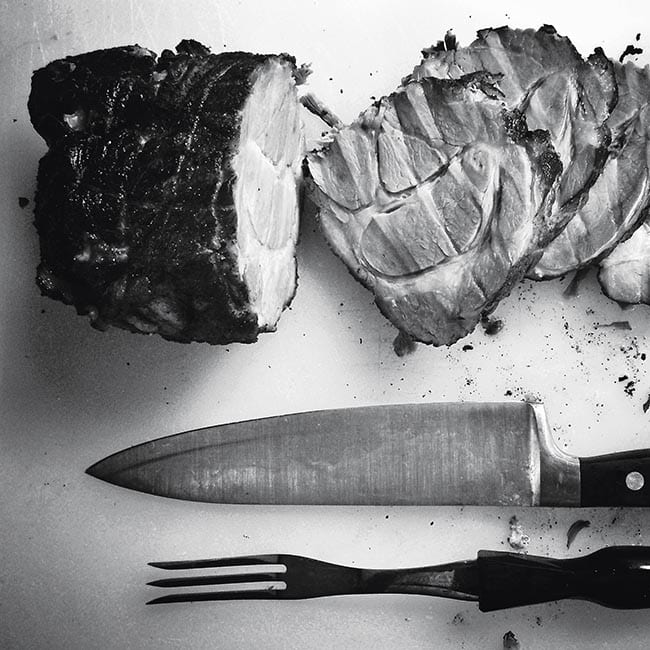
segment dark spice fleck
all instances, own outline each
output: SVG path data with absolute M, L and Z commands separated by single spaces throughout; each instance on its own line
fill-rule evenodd
M 629 379 L 628 375 L 618 376 L 618 382 L 622 382 L 627 380 Z
M 467 344 L 462 347 L 463 352 L 464 351 L 474 350 L 472 349 L 474 349 L 472 345 L 471 344 Z
M 629 44 L 619 58 L 619 63 L 623 63 L 624 58 L 629 55 L 641 54 L 644 50 Z
M 18 198 L 18 203 L 20 208 L 25 208 L 29 203 L 29 199 L 25 197 L 21 196 L 19 197 Z
M 629 396 L 633 395 L 636 389 L 635 385 L 635 381 L 632 380 L 627 383 L 624 388 L 625 393 Z

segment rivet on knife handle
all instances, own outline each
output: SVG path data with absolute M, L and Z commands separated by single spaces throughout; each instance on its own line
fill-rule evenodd
M 580 459 L 581 506 L 647 506 L 650 502 L 650 450 L 639 450 L 637 451 L 622 452 Z

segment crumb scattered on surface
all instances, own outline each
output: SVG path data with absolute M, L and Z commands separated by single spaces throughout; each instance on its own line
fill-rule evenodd
M 464 617 L 462 612 L 457 612 L 459 613 L 456 613 L 452 620 L 452 624 L 457 625 L 464 623 L 465 621 Z
M 567 549 L 570 547 L 578 533 L 582 530 L 586 528 L 590 527 L 591 523 L 587 520 L 580 519 L 574 522 L 569 528 L 567 534 L 567 544 L 566 542 Z
M 509 631 L 504 634 L 503 639 L 503 648 L 510 650 L 519 650 L 521 646 L 515 635 L 512 631 Z
M 504 325 L 503 321 L 499 319 L 493 318 L 488 317 L 487 315 L 483 315 L 481 319 L 481 324 L 484 330 L 487 335 L 495 335 L 503 329 Z
M 629 43 L 626 48 L 619 58 L 619 62 L 622 63 L 625 57 L 631 55 L 641 54 L 644 50 Z
M 524 533 L 523 529 L 516 516 L 512 516 L 509 521 L 510 533 L 507 540 L 510 547 L 516 550 L 521 551 L 525 550 L 528 545 L 530 540 L 529 536 Z
M 628 382 L 627 382 L 625 386 L 624 387 L 624 391 L 627 395 L 631 397 L 634 393 L 636 389 L 636 382 L 632 380 Z

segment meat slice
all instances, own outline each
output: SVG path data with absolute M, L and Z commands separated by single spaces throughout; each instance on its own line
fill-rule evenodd
M 308 155 L 314 198 L 320 208 L 321 225 L 326 238 L 357 279 L 373 291 L 380 309 L 399 329 L 414 339 L 435 345 L 450 345 L 474 329 L 484 311 L 491 310 L 521 277 L 555 232 L 550 215 L 556 180 L 562 167 L 545 131 L 529 131 L 521 112 L 504 110 L 496 77 L 481 71 L 456 80 L 442 80 L 429 77 L 410 81 L 369 108 L 350 126 L 340 129 L 325 148 Z
M 650 210 L 646 206 L 645 215 L 646 219 L 639 228 L 635 230 L 631 237 L 618 245 L 600 264 L 598 278 L 603 292 L 610 298 L 624 304 L 650 304 Z
M 537 30 L 503 28 L 479 30 L 477 39 L 466 47 L 459 47 L 451 34 L 435 46 L 423 52 L 425 58 L 412 74 L 415 79 L 431 76 L 455 78 L 481 69 L 500 76 L 499 85 L 508 108 L 521 110 L 525 114 L 529 128 L 547 130 L 563 165 L 563 171 L 555 198 L 552 218 L 558 233 L 587 199 L 587 191 L 596 180 L 606 159 L 610 136 L 606 121 L 617 100 L 616 83 L 612 64 L 599 48 L 585 60 L 566 37 L 560 36 L 552 26 L 547 25 Z
M 31 121 L 50 147 L 39 167 L 34 221 L 40 237 L 41 259 L 36 281 L 44 294 L 74 306 L 100 330 L 110 325 L 182 342 L 202 341 L 214 344 L 255 341 L 259 333 L 274 330 L 284 307 L 292 300 L 296 287 L 295 247 L 298 228 L 298 192 L 304 148 L 296 85 L 300 75 L 292 57 L 234 52 L 215 55 L 200 43 L 186 40 L 159 56 L 137 45 L 91 52 L 53 62 L 34 73 L 29 104 Z
M 614 63 L 618 90 L 618 102 L 608 121 L 612 134 L 612 142 L 608 159 L 599 177 L 589 191 L 589 196 L 585 205 L 580 209 L 554 241 L 548 245 L 541 259 L 530 273 L 531 277 L 542 278 L 556 277 L 597 262 L 609 253 L 617 243 L 628 236 L 643 220 L 650 197 L 650 89 L 650 68 L 640 68 L 629 62 L 624 65 Z M 620 251 L 616 257 L 621 258 Z

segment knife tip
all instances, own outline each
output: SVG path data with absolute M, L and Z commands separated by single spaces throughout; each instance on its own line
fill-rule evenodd
M 85 473 L 95 478 L 103 478 L 101 472 L 98 471 L 98 467 L 100 464 L 100 462 L 96 463 L 95 463 L 87 468 L 86 467 Z

